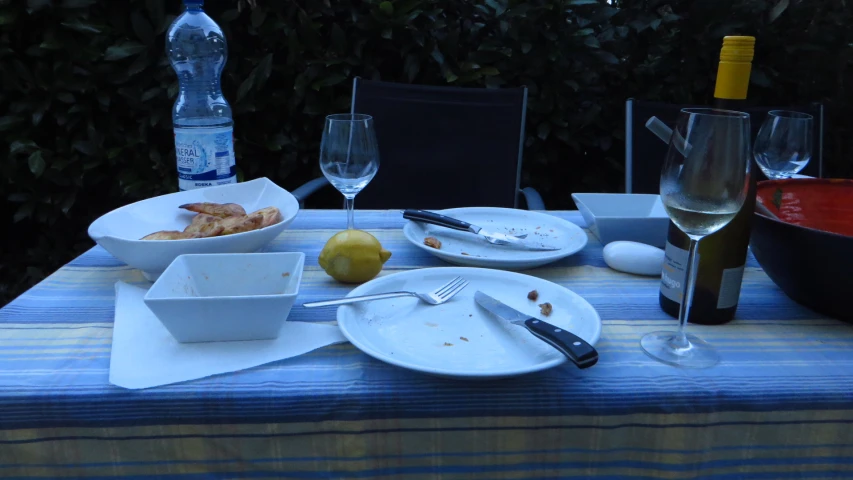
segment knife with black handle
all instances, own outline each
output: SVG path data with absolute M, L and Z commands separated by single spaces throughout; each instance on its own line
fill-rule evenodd
M 589 368 L 597 363 L 599 355 L 595 348 L 583 339 L 572 333 L 545 321 L 537 319 L 516 310 L 482 292 L 478 291 L 474 294 L 476 302 L 496 317 L 512 324 L 524 327 L 535 336 L 549 344 L 563 354 L 581 369 Z
M 476 234 L 482 229 L 466 222 L 429 211 L 421 210 L 408 209 L 403 212 L 403 217 L 409 220 L 431 224 L 462 231 L 469 231 Z

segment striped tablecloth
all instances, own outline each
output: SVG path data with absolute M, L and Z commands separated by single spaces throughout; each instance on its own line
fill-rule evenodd
M 691 328 L 720 349 L 723 362 L 710 370 L 682 370 L 656 363 L 642 353 L 637 343 L 643 333 L 677 324 L 657 307 L 658 279 L 619 274 L 604 265 L 601 246 L 593 237 L 585 250 L 565 260 L 527 273 L 562 284 L 588 299 L 604 319 L 599 364 L 583 372 L 568 364 L 539 374 L 485 383 L 439 379 L 385 365 L 344 344 L 238 373 L 140 391 L 124 390 L 107 383 L 116 280 L 145 285 L 140 273 L 124 265 L 99 248 L 93 248 L 0 311 L 0 477 L 209 478 L 591 478 L 853 478 L 853 326 L 820 316 L 790 301 L 751 259 L 746 272 L 737 321 L 725 326 Z M 304 302 L 347 293 L 349 288 L 332 282 L 315 263 L 324 241 L 345 224 L 343 211 L 303 211 L 270 250 L 306 252 L 307 260 L 300 294 Z M 375 234 L 394 253 L 383 274 L 445 264 L 404 241 L 400 212 L 357 212 L 357 225 Z M 306 310 L 295 306 L 290 318 L 300 321 L 334 321 L 334 309 Z M 576 211 L 554 214 L 583 225 Z

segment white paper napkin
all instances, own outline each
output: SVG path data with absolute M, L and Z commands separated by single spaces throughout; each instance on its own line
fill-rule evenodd
M 337 326 L 295 322 L 286 322 L 278 339 L 272 340 L 196 343 L 178 343 L 147 307 L 142 299 L 148 290 L 121 282 L 116 282 L 116 304 L 109 378 L 111 384 L 130 389 L 141 389 L 201 378 L 217 374 L 237 371 L 279 360 L 297 356 L 331 344 L 347 342 Z

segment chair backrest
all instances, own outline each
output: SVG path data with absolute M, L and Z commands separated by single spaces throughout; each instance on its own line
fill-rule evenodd
M 353 87 L 352 113 L 368 114 L 373 117 L 380 151 L 380 166 L 376 178 L 355 198 L 358 209 L 420 208 L 438 209 L 468 206 L 517 207 L 522 151 L 524 139 L 527 88 L 491 89 L 421 86 L 372 81 L 356 78 Z
M 626 103 L 626 158 L 625 181 L 626 193 L 658 193 L 661 168 L 668 146 L 644 126 L 650 117 L 655 116 L 672 128 L 675 124 L 678 112 L 687 105 L 681 105 L 628 99 Z M 800 111 L 814 116 L 814 150 L 812 158 L 801 174 L 817 177 L 823 177 L 823 156 L 824 109 L 822 104 L 811 104 L 806 106 L 792 107 L 748 107 L 743 110 L 750 114 L 753 143 L 768 111 L 779 109 Z M 763 174 L 758 170 L 758 179 L 764 179 Z

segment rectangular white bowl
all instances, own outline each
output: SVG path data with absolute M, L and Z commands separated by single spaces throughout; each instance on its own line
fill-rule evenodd
M 614 241 L 632 241 L 647 244 L 661 248 L 665 247 L 669 222 L 669 218 L 658 195 L 647 194 L 576 193 L 571 195 L 591 232 L 604 245 Z
M 154 281 L 176 257 L 183 254 L 240 253 L 254 252 L 265 246 L 278 236 L 295 218 L 299 209 L 298 201 L 293 195 L 265 177 L 251 181 L 180 192 L 151 198 L 130 204 L 107 213 L 93 222 L 88 229 L 89 237 L 115 257 L 132 267 L 140 269 L 148 280 Z M 183 204 L 196 202 L 237 203 L 249 213 L 258 209 L 274 205 L 281 211 L 282 222 L 256 230 L 229 235 L 205 238 L 173 240 L 139 240 L 144 236 L 157 231 L 168 230 L 183 230 L 190 222 L 194 214 L 177 207 Z
M 181 255 L 171 263 L 145 295 L 144 302 L 175 338 L 179 343 L 273 339 L 278 337 L 297 296 L 304 265 L 305 253 L 251 253 L 247 254 L 215 254 Z

